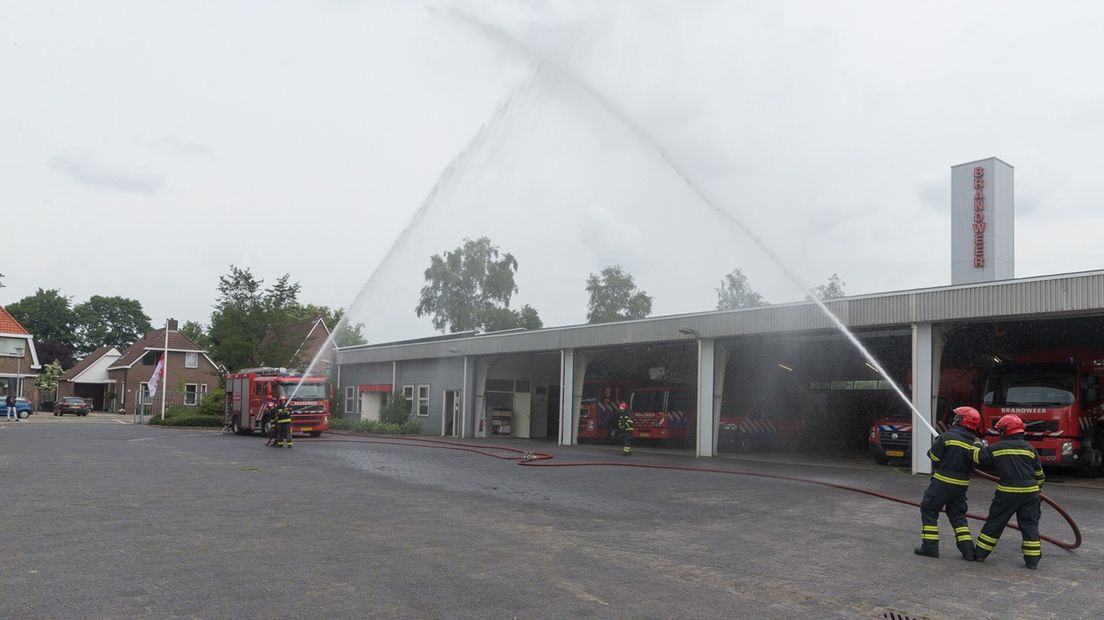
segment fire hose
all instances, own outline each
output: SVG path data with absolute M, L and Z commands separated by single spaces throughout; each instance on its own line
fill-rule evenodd
M 502 460 L 516 461 L 520 466 L 539 467 L 624 467 L 644 469 L 656 469 L 754 477 L 810 484 L 859 493 L 919 508 L 921 503 L 858 487 L 837 483 L 786 475 L 692 466 L 604 461 L 589 461 L 558 463 L 550 463 L 555 458 L 552 454 L 505 446 L 490 446 L 419 437 L 371 435 L 366 436 L 341 433 L 330 433 L 350 439 L 310 439 L 309 443 L 365 443 L 452 450 L 470 452 Z M 1054 509 L 1069 524 L 1075 539 L 1072 543 L 1046 535 L 1040 535 L 1040 539 L 1068 551 L 1078 548 L 1082 542 L 1082 535 L 1078 525 L 1064 508 L 1048 496 L 1040 493 L 1041 500 Z M 968 518 L 985 522 L 987 517 L 976 513 L 966 513 Z M 997 478 L 985 472 L 974 470 L 978 476 L 996 482 Z M 1018 524 L 1009 523 L 1008 527 L 1019 530 Z

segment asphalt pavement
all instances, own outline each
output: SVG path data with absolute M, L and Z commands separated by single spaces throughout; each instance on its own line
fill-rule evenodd
M 917 508 L 823 486 L 751 476 L 615 466 L 621 463 L 716 468 L 731 472 L 793 476 L 860 487 L 917 500 L 928 482 L 901 469 L 838 460 L 759 458 L 695 459 L 677 451 L 645 450 L 625 460 L 613 446 L 556 447 L 527 441 L 466 440 L 480 450 L 496 444 L 554 453 L 551 463 L 592 462 L 597 466 L 535 468 L 442 444 L 397 445 L 350 437 L 297 438 L 293 450 L 266 448 L 261 437 L 240 437 L 208 429 L 174 429 L 130 424 L 131 418 L 98 413 L 84 419 L 38 414 L 20 423 L 0 421 L 0 503 L 5 517 L 0 542 L 0 618 L 887 618 L 1063 618 L 1096 616 L 1104 600 L 1099 578 L 1104 572 L 1104 486 L 1097 480 L 1058 476 L 1045 490 L 1076 516 L 1086 542 L 1071 553 L 1044 543 L 1042 564 L 1037 572 L 1023 569 L 1018 532 L 1009 529 L 984 565 L 959 559 L 946 521 L 942 521 L 942 559 L 914 557 L 920 526 Z M 994 485 L 980 480 L 970 488 L 971 512 L 986 512 Z M 1072 536 L 1053 511 L 1044 509 L 1042 532 L 1069 540 Z

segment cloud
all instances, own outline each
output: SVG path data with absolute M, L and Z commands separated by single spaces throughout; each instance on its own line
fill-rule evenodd
M 208 157 L 212 155 L 211 149 L 205 145 L 199 143 L 184 141 L 172 136 L 164 136 L 154 141 L 155 146 L 161 147 L 180 155 L 195 157 Z
M 89 187 L 150 195 L 158 194 L 166 184 L 163 177 L 145 166 L 139 167 L 126 166 L 102 161 L 94 154 L 85 150 L 68 150 L 51 157 L 50 167 Z

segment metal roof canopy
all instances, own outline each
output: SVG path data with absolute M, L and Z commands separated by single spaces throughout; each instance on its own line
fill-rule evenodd
M 629 345 L 692 342 L 698 338 L 726 338 L 749 335 L 824 330 L 835 330 L 834 324 L 812 301 L 806 301 L 733 311 L 715 311 L 650 318 L 632 321 L 485 334 L 458 338 L 448 336 L 397 343 L 359 345 L 337 349 L 337 364 L 369 363 L 475 355 L 548 352 L 564 349 L 588 349 Z M 826 302 L 827 307 L 850 329 L 892 327 L 920 323 L 934 323 L 992 319 L 1061 317 L 1104 313 L 1104 270 L 847 297 Z

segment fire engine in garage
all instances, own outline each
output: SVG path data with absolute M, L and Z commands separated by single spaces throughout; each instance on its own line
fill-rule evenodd
M 330 389 L 324 376 L 288 371 L 284 368 L 265 367 L 248 369 L 225 375 L 225 424 L 237 434 L 246 435 L 256 431 L 267 433 L 267 428 L 262 425 L 263 408 L 266 402 L 286 398 L 292 419 L 291 432 L 317 437 L 329 429 L 329 409 Z
M 582 398 L 580 406 L 578 436 L 579 440 L 602 439 L 614 442 L 619 441 L 617 428 L 618 408 L 619 403 L 628 399 L 632 387 L 637 384 L 627 380 L 603 378 L 587 378 L 584 382 Z
M 1100 377 L 1104 375 L 1104 359 L 1083 352 L 1055 351 L 1035 353 L 995 365 L 987 378 L 980 411 L 991 444 L 999 439 L 994 427 L 1000 418 L 1008 414 L 1018 415 L 1025 423 L 1025 439 L 1036 448 L 1043 464 L 1090 469 L 1097 473 L 1104 473 L 1104 408 L 1100 396 Z
M 800 407 L 795 403 L 788 404 L 756 398 L 734 399 L 730 412 L 722 412 L 719 419 L 718 442 L 718 450 L 747 451 L 769 449 L 794 449 L 805 426 L 804 418 L 794 412 L 800 411 Z
M 661 440 L 671 440 L 685 444 L 689 441 L 696 423 L 696 388 L 682 385 L 659 385 L 655 386 L 635 388 L 630 394 L 628 403 L 634 426 L 633 437 L 637 438 Z
M 914 420 L 912 410 L 901 403 L 899 407 L 896 398 L 892 397 L 889 401 L 894 407 L 875 420 L 868 430 L 868 442 L 869 452 L 874 461 L 881 465 L 885 465 L 892 459 L 911 459 L 912 436 Z M 953 409 L 963 405 L 975 406 L 978 401 L 977 392 L 980 374 L 977 368 L 943 368 L 940 373 L 940 395 L 936 400 L 935 422 L 934 427 L 940 433 L 947 429 L 953 417 Z M 911 386 L 905 386 L 906 394 L 911 395 Z

